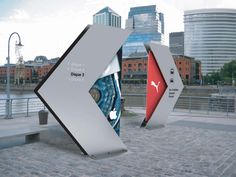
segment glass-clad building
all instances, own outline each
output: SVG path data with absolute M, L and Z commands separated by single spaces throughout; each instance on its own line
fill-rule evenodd
M 170 51 L 172 54 L 173 55 L 182 55 L 183 57 L 184 53 L 184 32 L 171 32 L 173 33 L 169 33 L 169 47 Z
M 123 46 L 123 58 L 140 57 L 146 56 L 146 50 L 144 46 L 144 44 L 149 42 L 152 41 L 156 41 L 162 43 L 164 43 L 164 16 L 162 13 L 158 13 L 156 9 L 156 5 L 149 5 L 151 6 L 146 6 L 136 7 L 130 8 L 129 15 L 128 13 L 128 18 L 126 21 L 126 29 L 130 29 L 134 32 L 129 36 L 127 40 Z
M 197 10 L 190 10 L 184 12 L 184 26 L 185 30 L 184 35 L 184 51 L 185 55 L 189 56 L 201 61 L 202 67 L 202 74 L 206 75 L 215 71 L 219 70 L 224 64 L 236 59 L 236 9 L 201 9 Z
M 95 14 L 93 16 L 93 24 L 100 24 L 108 26 L 116 27 L 121 28 L 121 16 L 119 15 L 115 12 L 109 7 L 106 7 L 104 8 Z

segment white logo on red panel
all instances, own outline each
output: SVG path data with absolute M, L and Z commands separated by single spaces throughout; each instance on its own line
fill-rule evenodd
M 151 86 L 154 86 L 158 94 L 160 82 L 160 80 L 157 84 L 153 81 L 151 81 Z

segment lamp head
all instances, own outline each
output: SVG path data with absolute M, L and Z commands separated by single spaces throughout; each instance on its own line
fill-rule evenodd
M 16 46 L 21 47 L 25 46 L 20 42 L 17 44 L 16 45 Z

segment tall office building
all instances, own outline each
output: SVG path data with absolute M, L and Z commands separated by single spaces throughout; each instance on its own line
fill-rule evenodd
M 151 6 L 146 6 L 136 7 L 130 8 L 129 15 L 128 13 L 128 18 L 126 21 L 126 29 L 134 30 L 133 31 L 133 32 L 129 37 L 126 42 L 123 46 L 123 58 L 138 57 L 142 57 L 147 55 L 146 52 L 146 48 L 145 50 L 144 44 L 149 42 L 152 41 L 156 41 L 162 43 L 164 43 L 164 16 L 162 13 L 158 13 L 156 9 L 156 5 L 149 5 Z
M 236 59 L 236 9 L 199 9 L 197 10 L 190 10 L 184 12 L 184 25 L 185 29 L 184 34 L 184 54 L 194 58 L 201 61 L 202 67 L 202 71 L 203 75 L 219 70 L 226 63 L 232 60 Z
M 169 36 L 169 47 L 170 51 L 172 54 L 173 55 L 184 55 L 184 32 L 172 32 L 174 33 L 170 33 Z
M 108 26 L 116 27 L 121 28 L 121 16 L 119 15 L 115 12 L 109 7 L 106 7 L 104 8 L 95 14 L 93 16 L 93 24 L 102 24 Z

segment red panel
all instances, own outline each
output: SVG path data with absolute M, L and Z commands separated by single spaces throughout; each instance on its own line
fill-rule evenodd
M 165 91 L 167 87 L 167 85 L 162 74 L 154 56 L 152 52 L 150 51 L 149 50 L 148 57 L 148 62 L 147 81 L 147 87 L 146 106 L 146 113 L 145 122 L 147 123 L 150 119 L 159 102 Z

